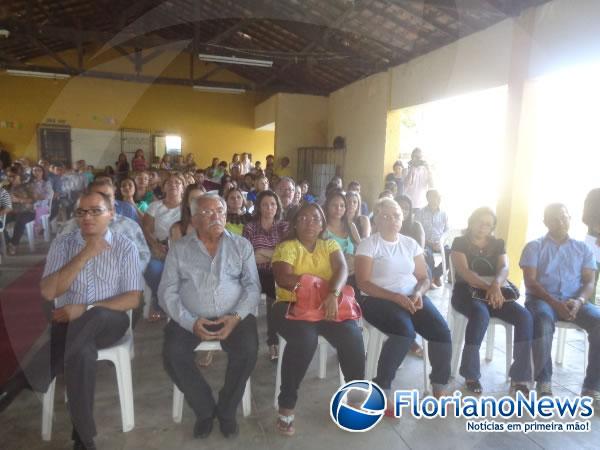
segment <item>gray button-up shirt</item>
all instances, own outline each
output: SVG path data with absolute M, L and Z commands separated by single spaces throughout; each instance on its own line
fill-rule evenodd
M 252 245 L 249 241 L 224 230 L 214 258 L 209 254 L 205 246 L 195 232 L 190 233 L 173 243 L 168 253 L 158 292 L 158 296 L 161 307 L 168 312 L 169 317 L 191 332 L 197 318 L 213 318 L 236 312 L 243 318 L 250 314 L 254 314 L 260 298 L 261 288 Z

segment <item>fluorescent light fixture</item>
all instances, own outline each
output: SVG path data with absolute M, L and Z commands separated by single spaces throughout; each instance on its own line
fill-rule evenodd
M 193 89 L 198 91 L 214 93 L 239 94 L 246 92 L 246 89 L 243 88 L 225 87 L 209 86 L 199 85 L 193 85 Z
M 71 78 L 69 74 L 58 73 L 44 72 L 35 71 L 21 70 L 7 69 L 6 73 L 13 76 L 18 76 L 39 78 L 54 79 L 66 79 Z
M 242 58 L 234 56 L 221 56 L 209 54 L 199 54 L 199 59 L 204 61 L 220 63 L 227 64 L 235 64 L 252 66 L 263 67 L 272 67 L 274 61 L 268 60 L 252 59 L 246 58 Z

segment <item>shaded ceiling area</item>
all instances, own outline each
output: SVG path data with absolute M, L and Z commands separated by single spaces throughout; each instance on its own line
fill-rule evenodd
M 22 69 L 104 78 L 177 85 L 202 85 L 218 87 L 238 87 L 265 92 L 284 92 L 326 95 L 357 80 L 406 62 L 508 18 L 518 16 L 523 9 L 544 3 L 549 0 L 197 0 L 1 0 L 0 5 L 0 67 L 7 69 Z M 169 49 L 189 53 L 189 76 L 181 79 L 146 75 L 143 66 Z M 132 73 L 128 75 L 97 71 L 84 65 L 84 56 L 99 49 L 113 49 L 131 62 Z M 200 75 L 198 53 L 272 61 L 272 67 L 258 67 L 236 64 L 218 63 Z M 242 77 L 249 83 L 241 85 L 210 80 L 220 71 L 225 69 Z M 52 57 L 54 67 L 31 66 L 28 61 L 41 56 Z M 77 63 L 67 62 L 60 54 L 66 50 L 77 50 Z

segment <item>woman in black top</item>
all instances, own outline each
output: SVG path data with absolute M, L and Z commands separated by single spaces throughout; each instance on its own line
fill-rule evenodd
M 527 397 L 529 390 L 527 384 L 531 379 L 531 349 L 533 333 L 533 322 L 530 312 L 515 301 L 518 296 L 516 289 L 507 288 L 508 264 L 504 241 L 493 236 L 496 220 L 494 212 L 488 208 L 479 208 L 471 214 L 464 236 L 458 237 L 454 240 L 451 250 L 451 260 L 457 276 L 451 299 L 452 307 L 468 318 L 462 355 L 460 374 L 465 378 L 467 390 L 476 394 L 482 393 L 479 350 L 488 326 L 490 317 L 496 317 L 514 326 L 514 360 L 509 374 L 512 381 L 511 392 L 521 391 Z

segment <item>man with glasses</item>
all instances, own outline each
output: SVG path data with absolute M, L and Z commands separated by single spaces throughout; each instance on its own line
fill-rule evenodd
M 289 222 L 293 216 L 297 213 L 299 207 L 293 203 L 295 192 L 295 183 L 293 179 L 289 177 L 285 176 L 280 179 L 276 185 L 275 191 L 279 197 L 282 205 L 283 210 L 284 220 Z
M 238 434 L 238 426 L 235 418 L 236 410 L 243 396 L 246 383 L 256 363 L 258 340 L 255 313 L 260 297 L 261 289 L 252 245 L 245 238 L 232 234 L 224 229 L 226 218 L 226 203 L 220 196 L 205 194 L 191 205 L 192 223 L 196 231 L 174 242 L 168 254 L 158 292 L 159 303 L 171 319 L 165 328 L 163 353 L 165 369 L 173 381 L 184 394 L 186 400 L 196 415 L 194 437 L 205 438 L 211 433 L 214 419 L 218 418 L 222 434 L 226 437 L 232 437 Z M 194 360 L 194 350 L 201 341 L 219 341 L 222 348 L 228 355 L 228 363 L 223 385 L 216 404 L 210 387 L 197 369 Z
M 95 449 L 94 438 L 96 431 L 93 414 L 97 354 L 99 349 L 110 347 L 123 337 L 129 326 L 127 311 L 137 307 L 142 289 L 142 274 L 137 251 L 133 243 L 123 235 L 111 232 L 108 225 L 114 214 L 112 205 L 107 196 L 94 192 L 82 194 L 75 212 L 79 225 L 79 229 L 56 238 L 50 248 L 41 282 L 41 293 L 44 298 L 55 303 L 50 331 L 50 340 L 35 354 L 27 368 L 13 377 L 0 393 L 0 410 L 7 406 L 23 388 L 30 388 L 38 392 L 45 392 L 57 373 L 64 370 L 66 390 L 69 401 L 69 410 L 73 427 L 72 437 L 75 449 Z
M 140 263 L 143 272 L 151 259 L 151 254 L 142 230 L 139 224 L 131 218 L 121 214 L 117 211 L 114 185 L 103 180 L 95 180 L 89 187 L 89 192 L 96 192 L 108 197 L 111 205 L 113 205 L 114 215 L 108 226 L 111 231 L 122 234 L 132 241 L 138 250 Z M 60 230 L 59 235 L 70 233 L 74 231 L 78 228 L 79 221 L 76 217 L 66 222 Z
M 526 306 L 533 316 L 534 326 L 533 357 L 535 382 L 538 394 L 542 396 L 552 396 L 552 362 L 551 353 L 556 320 L 572 322 L 587 331 L 589 342 L 588 364 L 581 394 L 593 397 L 596 411 L 600 409 L 600 308 L 589 301 L 594 289 L 596 262 L 592 253 L 584 242 L 569 238 L 570 215 L 564 205 L 557 203 L 547 206 L 544 212 L 544 223 L 548 229 L 546 236 L 530 242 L 525 246 L 519 264 L 523 271 L 526 290 Z

